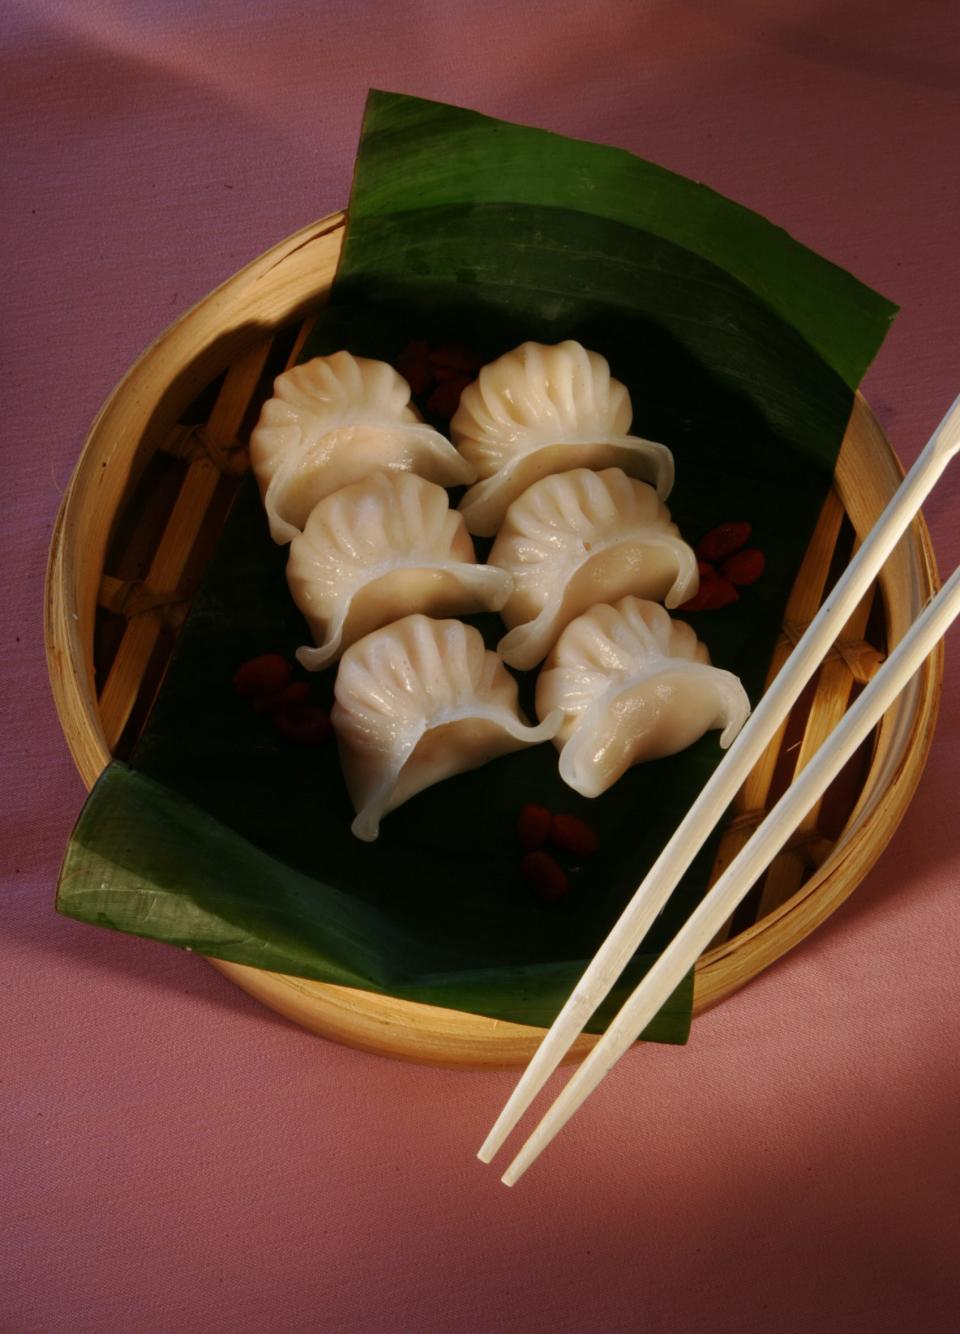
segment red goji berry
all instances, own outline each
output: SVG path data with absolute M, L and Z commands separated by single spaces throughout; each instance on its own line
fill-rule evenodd
M 429 355 L 429 361 L 434 369 L 438 379 L 449 378 L 443 372 L 453 372 L 463 374 L 474 372 L 482 366 L 483 360 L 481 356 L 471 349 L 461 345 L 440 345 L 432 350 Z
M 233 677 L 234 688 L 238 694 L 245 698 L 275 694 L 280 692 L 286 687 L 292 672 L 291 664 L 280 655 L 275 653 L 268 653 L 246 662 L 239 667 Z
M 282 690 L 269 695 L 253 697 L 251 702 L 258 713 L 269 714 L 284 705 L 296 705 L 305 704 L 309 698 L 311 689 L 310 683 L 306 681 L 295 681 L 290 683 Z
M 573 857 L 589 857 L 599 850 L 599 839 L 595 830 L 583 820 L 572 814 L 553 815 L 550 826 L 550 841 L 557 850 Z
M 541 848 L 545 842 L 550 831 L 551 817 L 549 810 L 544 807 L 528 803 L 521 809 L 517 822 L 517 834 L 520 845 L 526 852 Z
M 428 411 L 435 416 L 441 418 L 449 418 L 454 414 L 458 406 L 463 389 L 470 383 L 469 378 L 459 375 L 438 384 L 428 399 L 426 406 Z
M 414 394 L 421 394 L 433 383 L 434 377 L 430 362 L 429 346 L 426 340 L 415 340 L 407 344 L 397 359 L 397 370 L 408 382 Z
M 318 745 L 327 741 L 332 732 L 332 725 L 326 712 L 318 706 L 306 704 L 286 704 L 280 706 L 271 718 L 275 726 L 287 739 L 306 745 Z
M 765 558 L 763 552 L 755 548 L 744 548 L 727 559 L 721 566 L 722 573 L 734 584 L 740 586 L 749 586 L 758 580 L 763 573 L 765 566 Z
M 720 562 L 744 546 L 752 531 L 751 523 L 743 521 L 722 523 L 711 530 L 700 540 L 695 549 L 697 556 L 706 561 L 713 562 Z
M 733 584 L 726 577 L 714 573 L 702 578 L 698 593 L 678 608 L 679 612 L 688 612 L 719 609 L 739 599 L 739 595 Z
M 569 892 L 570 887 L 569 880 L 564 870 L 550 853 L 538 850 L 526 853 L 520 863 L 521 873 L 544 901 L 554 901 L 563 897 Z
M 712 602 L 711 609 L 718 609 L 731 604 L 739 600 L 739 593 L 730 580 L 719 575 L 712 589 Z

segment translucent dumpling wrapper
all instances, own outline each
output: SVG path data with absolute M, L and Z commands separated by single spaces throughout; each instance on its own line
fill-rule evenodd
M 451 776 L 480 766 L 502 755 L 552 738 L 560 724 L 560 715 L 549 716 L 538 726 L 529 726 L 519 711 L 517 684 L 496 653 L 486 649 L 479 631 L 456 620 L 434 620 L 416 613 L 368 635 L 346 650 L 339 664 L 332 715 L 344 778 L 357 815 L 351 831 L 364 842 L 376 839 L 381 818 L 419 792 Z
M 303 528 L 313 507 L 324 497 L 379 470 L 413 472 L 442 486 L 468 485 L 476 477 L 473 468 L 443 435 L 420 421 L 410 403 L 410 386 L 388 363 L 357 357 L 343 351 L 296 366 L 275 379 L 273 395 L 264 405 L 250 441 L 251 462 L 263 497 L 273 540 L 286 544 Z
M 504 570 L 476 563 L 473 545 L 461 515 L 451 509 L 445 489 L 410 473 L 376 473 L 323 499 L 312 509 L 302 533 L 293 537 L 287 567 L 287 579 L 294 600 L 308 622 L 317 647 L 299 649 L 297 659 L 309 670 L 318 670 L 335 660 L 346 647 L 375 629 L 417 611 L 437 617 L 500 610 L 509 595 L 512 577 Z
M 571 340 L 551 346 L 527 342 L 481 369 L 478 379 L 464 389 L 450 427 L 453 440 L 480 480 L 465 494 L 460 507 L 471 533 L 493 536 L 510 504 L 533 483 L 548 475 L 581 467 L 596 469 L 618 466 L 630 475 L 652 483 L 663 500 L 674 484 L 673 456 L 666 446 L 629 434 L 633 413 L 628 389 L 612 377 L 606 359 Z
M 627 596 L 613 605 L 600 605 L 571 622 L 562 633 L 537 682 L 536 707 L 540 717 L 553 717 L 560 709 L 563 721 L 553 740 L 560 751 L 559 772 L 565 782 L 584 797 L 597 797 L 610 787 L 633 765 L 679 752 L 710 730 L 721 729 L 720 746 L 729 746 L 751 712 L 748 698 L 736 675 L 710 665 L 709 654 L 689 625 L 672 619 L 659 604 Z
M 700 581 L 695 553 L 684 541 L 654 489 L 615 468 L 594 472 L 583 468 L 545 478 L 530 487 L 509 507 L 488 560 L 511 574 L 514 588 L 501 614 L 510 631 L 498 644 L 498 651 L 509 665 L 527 670 L 543 659 L 567 623 L 589 608 L 631 594 L 677 607 L 696 593 Z

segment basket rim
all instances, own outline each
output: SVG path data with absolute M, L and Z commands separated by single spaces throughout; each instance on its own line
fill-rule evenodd
M 280 316 L 276 324 L 236 326 L 231 335 L 255 328 L 261 337 L 316 306 L 327 289 L 317 265 L 317 242 L 331 279 L 347 218 L 342 210 L 303 227 L 250 262 L 183 313 L 143 350 L 110 392 L 90 426 L 59 509 L 51 537 L 45 582 L 44 630 L 47 667 L 58 718 L 72 757 L 88 791 L 111 758 L 99 721 L 93 684 L 92 635 L 84 642 L 82 611 L 90 609 L 90 579 L 85 604 L 72 573 L 71 555 L 79 549 L 81 508 L 94 492 L 112 517 L 117 513 L 141 436 L 130 447 L 129 433 L 113 430 L 135 403 L 142 421 L 145 372 L 161 356 L 180 367 L 179 355 L 206 347 L 203 334 L 244 288 L 256 313 Z M 944 656 L 941 644 L 918 675 L 918 704 L 909 735 L 883 793 L 846 841 L 845 837 L 858 810 L 851 813 L 837 847 L 791 897 L 759 921 L 704 954 L 696 965 L 694 1014 L 722 1000 L 801 942 L 852 892 L 880 856 L 904 814 L 919 781 L 933 739 L 942 685 Z M 309 1015 L 301 1014 L 303 994 L 322 996 L 372 1017 L 384 1009 L 382 996 L 210 959 L 219 970 L 260 999 L 312 1028 Z M 526 1061 L 544 1030 L 456 1011 L 483 1048 L 520 1043 L 525 1052 L 499 1059 L 489 1051 L 478 1057 L 483 1066 Z M 918 515 L 910 532 L 921 597 L 926 598 L 940 585 L 936 562 L 924 516 Z M 883 455 L 883 466 L 902 476 L 904 471 L 864 397 L 856 392 L 848 432 L 857 420 Z M 317 1027 L 340 1041 L 403 1056 L 388 1042 L 358 1041 L 348 1021 L 341 1027 Z M 85 556 L 101 575 L 109 532 L 103 532 L 92 544 L 84 533 Z M 439 1018 L 445 1011 L 415 1002 L 395 1001 L 399 1013 L 422 1024 L 423 1015 Z M 439 1049 L 408 1058 L 451 1064 L 476 1064 L 451 1055 L 440 1041 Z M 229 362 L 229 358 L 211 374 L 195 365 L 205 384 Z M 584 1036 L 573 1055 L 582 1055 L 593 1042 Z

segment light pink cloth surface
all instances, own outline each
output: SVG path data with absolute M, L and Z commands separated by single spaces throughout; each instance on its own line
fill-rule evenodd
M 54 516 L 92 415 L 129 363 L 165 325 L 246 261 L 300 226 L 345 203 L 364 95 L 369 84 L 460 102 L 490 113 L 629 148 L 741 199 L 902 304 L 903 310 L 864 388 L 902 458 L 911 460 L 960 386 L 958 8 L 951 0 L 907 6 L 870 0 L 730 0 L 645 3 L 293 3 L 7 3 L 0 19 L 4 148 L 3 814 L 0 1327 L 7 1334 L 47 1331 L 411 1332 L 583 1331 L 947 1334 L 960 1320 L 958 1097 L 958 670 L 951 659 L 936 746 L 916 800 L 882 862 L 849 903 L 806 946 L 697 1024 L 687 1049 L 643 1048 L 623 1062 L 520 1187 L 509 1193 L 473 1156 L 515 1077 L 406 1067 L 317 1040 L 263 1011 L 197 958 L 57 918 L 51 906 L 58 862 L 83 796 L 50 704 L 41 643 L 41 579 Z M 927 510 L 943 569 L 957 562 L 960 478 L 950 478 Z

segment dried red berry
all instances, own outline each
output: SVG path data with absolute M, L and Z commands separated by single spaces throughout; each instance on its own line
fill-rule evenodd
M 718 609 L 731 604 L 739 600 L 739 594 L 731 581 L 719 575 L 711 590 L 712 605 L 710 609 Z
M 433 415 L 440 418 L 449 418 L 454 414 L 458 406 L 463 389 L 470 383 L 470 379 L 462 375 L 457 375 L 438 384 L 428 399 L 426 406 L 428 411 Z
M 327 741 L 333 731 L 329 717 L 323 709 L 315 705 L 303 704 L 284 704 L 273 715 L 272 720 L 277 729 L 288 739 L 304 745 L 318 745 Z
M 297 705 L 306 703 L 310 696 L 311 686 L 308 681 L 295 681 L 289 683 L 283 690 L 267 695 L 253 697 L 251 702 L 258 713 L 267 714 L 286 704 Z
M 434 377 L 430 361 L 430 350 L 426 340 L 415 340 L 407 344 L 399 355 L 396 363 L 398 371 L 408 382 L 414 394 L 421 394 L 432 384 Z
M 713 571 L 710 575 L 702 576 L 699 591 L 678 609 L 682 612 L 688 612 L 719 609 L 739 599 L 739 594 L 731 581 Z
M 541 848 L 547 840 L 551 825 L 551 815 L 548 809 L 542 806 L 528 803 L 521 809 L 517 822 L 517 834 L 520 845 L 526 852 Z
M 557 850 L 573 857 L 589 857 L 599 850 L 599 839 L 595 830 L 583 820 L 573 814 L 559 814 L 552 817 L 550 828 L 550 841 Z
M 697 556 L 706 561 L 713 562 L 720 562 L 744 546 L 750 536 L 752 528 L 749 522 L 729 522 L 718 525 L 704 536 L 695 548 Z
M 723 574 L 734 584 L 740 586 L 749 586 L 758 580 L 763 573 L 765 566 L 765 558 L 763 552 L 755 548 L 746 548 L 737 552 L 726 560 L 721 567 Z
M 452 372 L 464 375 L 474 372 L 482 366 L 483 360 L 481 356 L 471 349 L 461 345 L 440 345 L 430 352 L 429 359 L 438 379 L 448 378 L 446 372 Z
M 245 698 L 274 695 L 285 689 L 292 672 L 292 666 L 279 654 L 269 653 L 248 661 L 241 665 L 235 673 L 233 679 L 234 688 L 238 694 Z
M 552 855 L 547 852 L 538 850 L 526 853 L 520 863 L 521 872 L 526 880 L 531 884 L 539 896 L 546 901 L 554 901 L 563 897 L 569 892 L 570 887 L 569 880 L 564 870 Z

